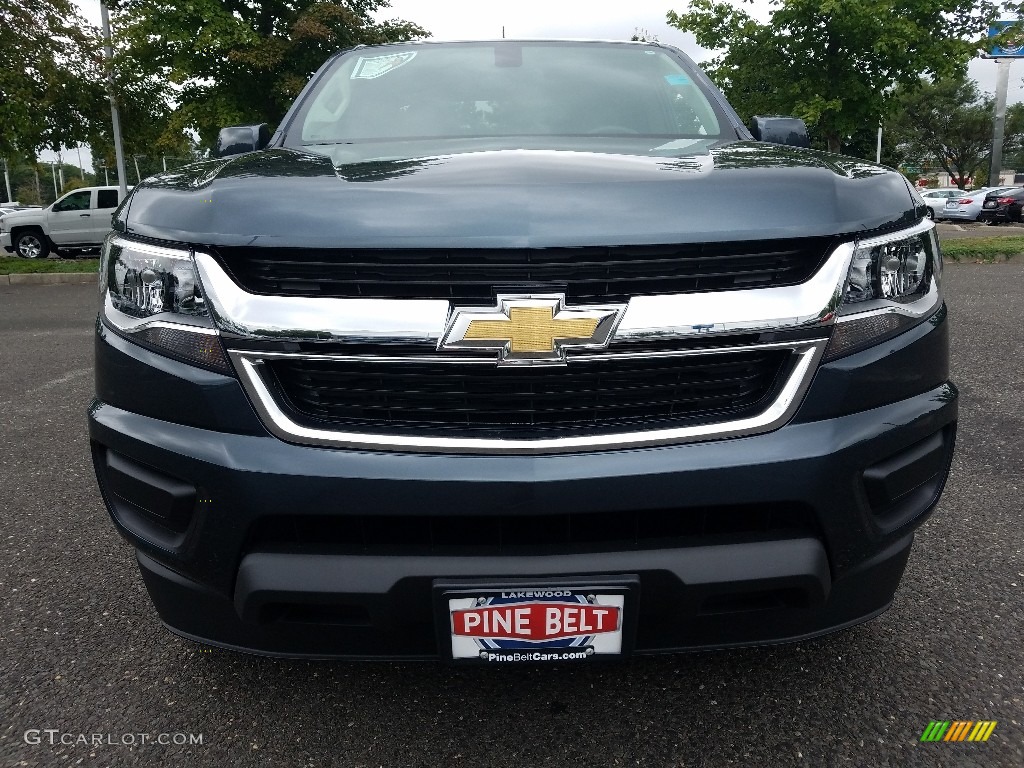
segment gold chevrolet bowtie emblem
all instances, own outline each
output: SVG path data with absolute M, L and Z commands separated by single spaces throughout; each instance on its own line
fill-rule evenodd
M 567 349 L 600 349 L 606 347 L 625 309 L 625 305 L 572 308 L 565 307 L 564 295 L 499 295 L 497 308 L 454 308 L 438 349 L 468 349 L 497 350 L 499 364 L 564 364 Z

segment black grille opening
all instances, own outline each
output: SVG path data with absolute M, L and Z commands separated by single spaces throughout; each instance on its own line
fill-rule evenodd
M 820 536 L 812 509 L 800 503 L 762 503 L 764 504 L 627 511 L 544 514 L 363 515 L 359 514 L 272 516 L 257 521 L 251 530 L 247 550 L 331 554 L 469 556 L 506 555 L 543 555 L 656 549 Z
M 386 428 L 389 433 L 471 434 L 478 437 L 536 436 L 540 432 L 557 434 L 588 433 L 602 430 L 649 429 L 682 424 L 719 422 L 760 412 L 771 399 L 793 355 L 787 349 L 775 349 L 656 358 L 571 361 L 567 366 L 502 367 L 486 364 L 453 364 L 412 361 L 380 362 L 286 358 L 266 362 L 272 384 L 294 419 L 311 427 L 342 426 L 358 431 Z
M 569 300 L 621 301 L 633 296 L 782 286 L 803 283 L 815 272 L 834 243 L 833 238 L 806 238 L 798 239 L 674 245 L 501 249 L 368 249 L 221 248 L 216 256 L 242 288 L 257 294 L 311 297 L 444 299 L 473 303 L 489 303 L 502 291 L 538 290 L 564 292 Z

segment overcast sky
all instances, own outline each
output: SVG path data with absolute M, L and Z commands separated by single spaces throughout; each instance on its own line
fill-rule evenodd
M 666 23 L 666 12 L 671 9 L 683 13 L 689 4 L 684 0 L 467 0 L 442 0 L 438 2 L 419 0 L 392 0 L 390 9 L 379 15 L 385 18 L 401 18 L 414 21 L 429 31 L 438 39 L 473 39 L 501 37 L 503 26 L 507 37 L 529 38 L 534 37 L 629 38 L 636 28 L 646 29 L 662 42 L 677 46 L 699 62 L 711 57 L 712 53 L 699 47 L 691 34 L 681 32 Z M 977 81 L 982 91 L 995 92 L 996 64 L 980 58 L 970 63 L 969 76 Z M 1024 64 L 1016 64 L 1011 70 L 1009 103 L 1024 101 Z M 771 7 L 768 0 L 753 0 L 742 4 L 748 13 L 764 23 L 768 20 Z M 733 5 L 742 5 L 738 0 L 731 0 Z
M 636 29 L 644 29 L 665 43 L 677 46 L 699 62 L 710 57 L 711 53 L 698 47 L 693 37 L 667 25 L 665 19 L 667 10 L 685 11 L 687 0 L 504 0 L 393 0 L 390 8 L 378 15 L 382 18 L 400 18 L 415 22 L 432 33 L 434 39 L 485 39 L 500 38 L 504 27 L 505 36 L 512 38 L 546 38 L 550 37 L 628 39 Z M 983 91 L 994 92 L 996 63 L 978 58 L 969 65 L 969 76 L 976 80 Z M 1024 102 L 1024 63 L 1016 63 L 1011 70 L 1008 103 Z M 99 0 L 75 0 L 87 20 L 98 26 L 100 22 Z M 755 0 L 743 4 L 747 11 L 763 22 L 767 20 L 770 7 L 768 0 Z M 64 152 L 65 162 L 77 163 L 77 153 L 73 150 Z M 88 149 L 83 149 L 83 160 L 87 168 L 91 165 Z M 54 159 L 52 153 L 43 153 L 42 160 Z

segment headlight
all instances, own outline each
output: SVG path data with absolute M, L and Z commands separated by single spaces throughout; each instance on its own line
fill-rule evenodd
M 858 242 L 854 250 L 834 333 L 825 356 L 826 360 L 849 354 L 903 332 L 927 318 L 941 303 L 941 255 L 933 223 L 926 221 L 908 230 Z
M 190 250 L 166 247 L 132 241 L 112 232 L 104 242 L 101 255 L 100 276 L 101 311 L 106 324 L 125 338 L 165 355 L 225 373 L 232 371 L 218 333 L 209 315 Z

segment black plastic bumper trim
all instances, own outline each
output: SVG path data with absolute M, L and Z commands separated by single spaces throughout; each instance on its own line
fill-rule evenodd
M 888 609 L 910 553 L 913 538 L 911 534 L 898 540 L 831 585 L 826 603 L 818 609 L 786 608 L 709 616 L 693 611 L 694 602 L 686 593 L 700 590 L 702 585 L 682 586 L 674 595 L 642 589 L 635 653 L 642 654 L 704 650 L 799 641 L 831 633 L 874 618 Z M 222 596 L 138 553 L 139 566 L 166 627 L 174 634 L 210 646 L 268 657 L 302 659 L 422 660 L 439 658 L 429 595 L 434 581 L 425 581 L 415 598 L 427 619 L 400 626 L 386 620 L 378 627 L 292 624 L 254 624 L 242 621 Z M 386 597 L 407 603 L 410 596 L 405 579 Z M 638 573 L 641 583 L 657 581 L 659 573 L 645 569 Z M 385 617 L 390 613 L 380 602 L 372 602 L 372 615 Z M 815 560 L 813 543 L 796 545 Z M 667 626 L 657 626 L 660 619 L 668 620 Z M 740 582 L 726 583 L 730 590 Z M 742 567 L 735 575 L 744 576 Z
M 806 596 L 806 605 L 819 608 L 826 602 L 831 584 L 828 559 L 822 544 L 814 539 L 797 539 L 668 550 L 649 550 L 642 553 L 619 552 L 551 557 L 542 556 L 506 558 L 470 557 L 446 558 L 427 557 L 301 555 L 282 553 L 251 553 L 241 562 L 234 598 L 235 608 L 242 621 L 259 622 L 265 605 L 294 604 L 372 604 L 386 601 L 402 579 L 470 578 L 515 579 L 630 572 L 642 565 L 644 571 L 659 571 L 671 576 L 691 591 L 699 590 L 704 595 L 700 600 L 738 593 L 748 593 L 779 589 L 796 589 Z

